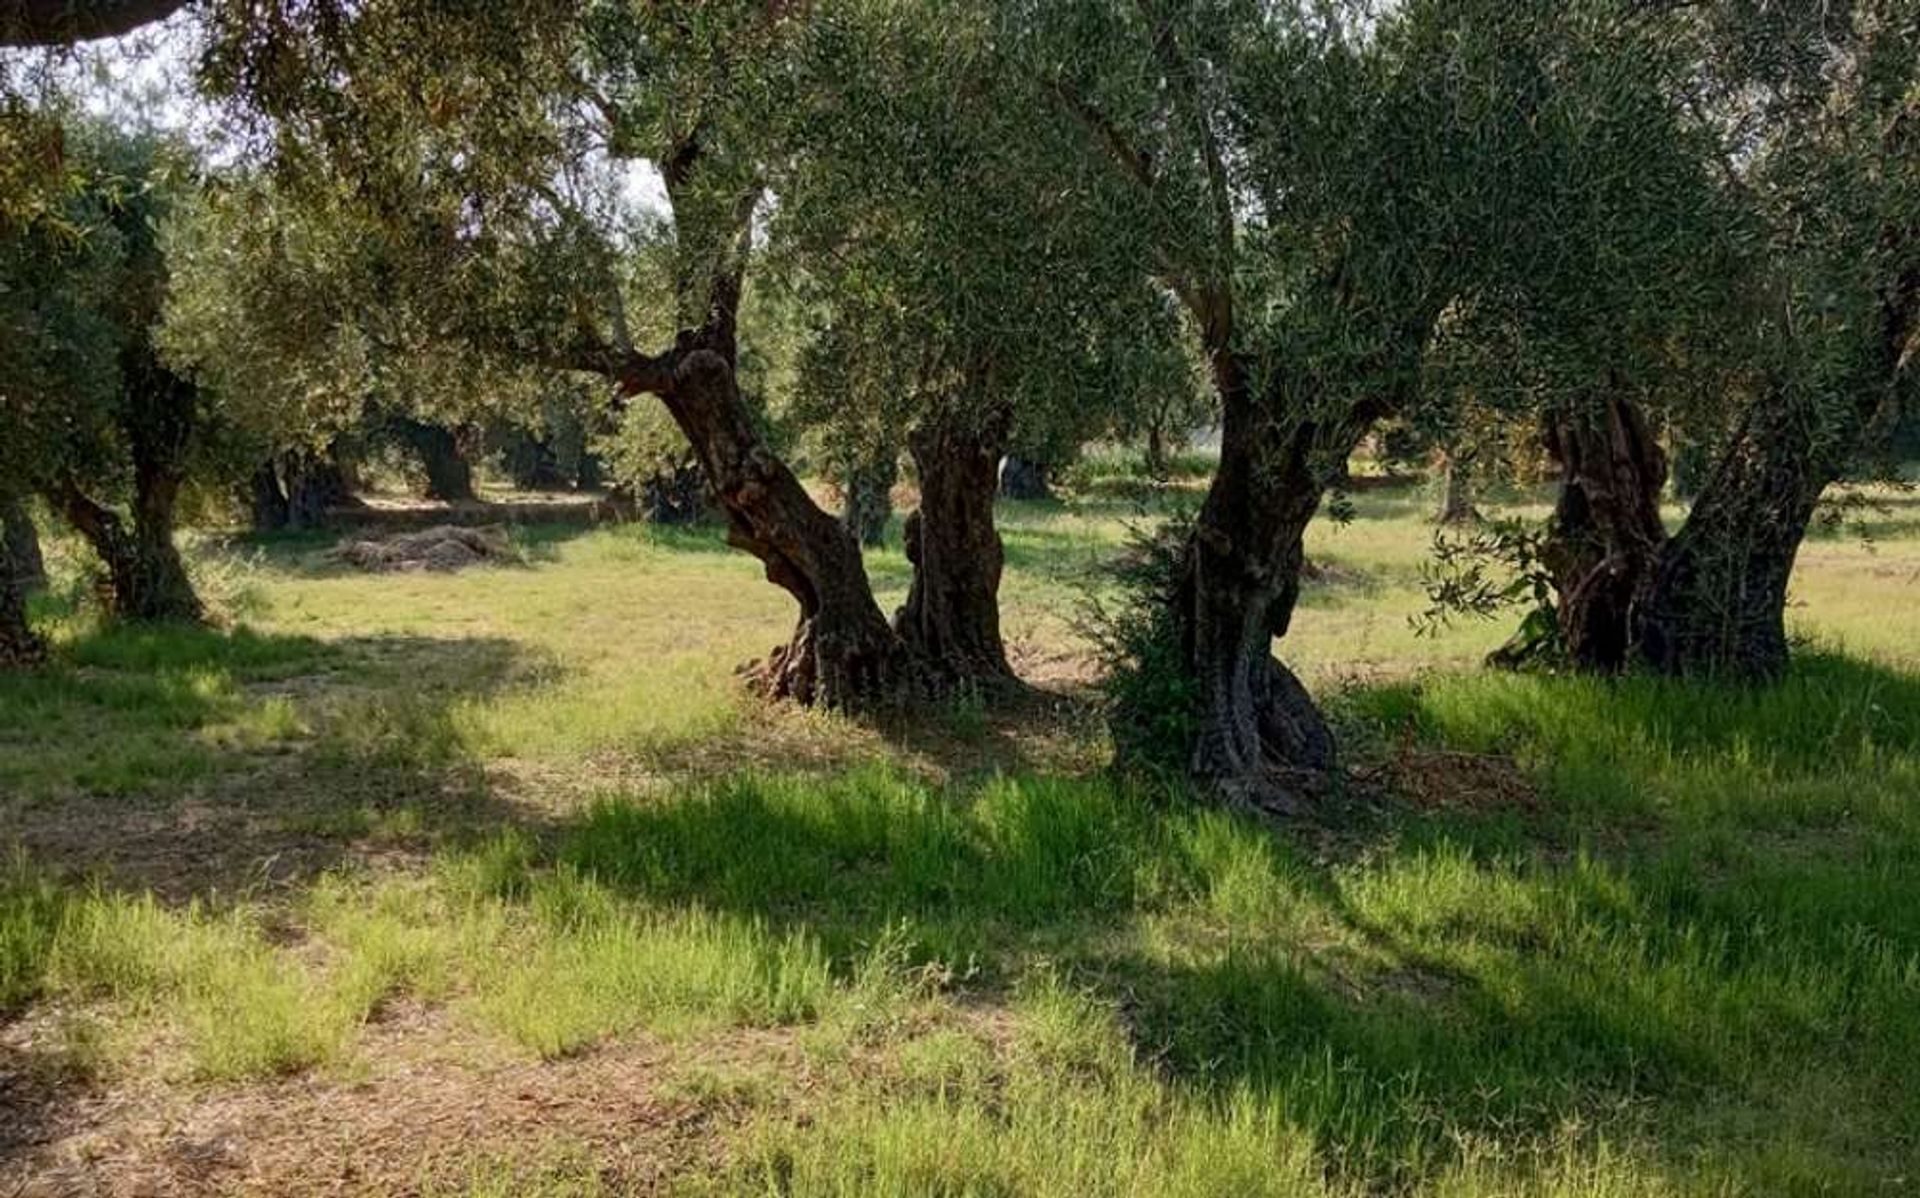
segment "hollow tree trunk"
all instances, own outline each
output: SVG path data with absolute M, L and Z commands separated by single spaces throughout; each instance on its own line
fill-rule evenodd
M 1304 533 L 1326 489 L 1313 464 L 1314 426 L 1302 422 L 1284 430 L 1256 419 L 1244 363 L 1226 358 L 1214 366 L 1224 415 L 1221 461 L 1185 549 L 1176 616 L 1181 656 L 1195 692 L 1189 774 L 1231 804 L 1268 810 L 1291 811 L 1336 763 L 1334 738 L 1304 685 L 1273 654 L 1273 640 L 1286 634 L 1299 592 Z
M 0 671 L 38 664 L 45 656 L 45 643 L 32 631 L 26 610 L 27 580 L 41 572 L 38 568 L 38 541 L 17 500 L 7 500 L 3 506 L 8 535 L 0 539 Z M 26 560 L 24 546 L 30 542 L 33 548 L 34 560 Z M 19 536 L 17 521 L 25 524 L 27 536 Z
M 891 492 L 898 477 L 898 462 L 893 450 L 883 450 L 865 456 L 851 465 L 845 478 L 842 522 L 863 546 L 875 547 L 884 543 L 885 532 L 893 512 Z
M 1015 681 L 1001 633 L 998 594 L 1004 562 L 1003 545 L 994 525 L 996 474 L 1012 413 L 1002 408 L 978 423 L 951 419 L 925 421 L 909 435 L 909 446 L 920 481 L 921 502 L 905 523 L 905 550 L 915 572 L 906 604 L 895 614 L 894 627 L 918 666 L 942 680 L 945 688 L 965 691 L 1006 687 Z
M 4 543 L 0 545 L 0 554 L 4 554 L 6 568 L 23 594 L 45 587 L 47 580 L 45 565 L 36 528 L 24 505 L 19 500 L 7 500 L 0 508 L 0 534 Z
M 1662 555 L 1634 624 L 1638 655 L 1647 665 L 1661 673 L 1714 676 L 1755 681 L 1774 679 L 1785 670 L 1788 658 L 1785 619 L 1787 592 L 1798 548 L 1830 476 L 1813 442 L 1811 421 L 1784 402 L 1757 407 L 1720 457 L 1683 526 Z
M 682 335 L 677 349 L 657 359 L 636 355 L 621 372 L 622 387 L 630 393 L 650 391 L 661 399 L 693 447 L 728 521 L 728 542 L 762 560 L 767 579 L 790 592 L 801 612 L 790 640 L 748 671 L 757 689 L 768 696 L 829 708 L 864 709 L 903 697 L 911 677 L 905 651 L 875 602 L 857 543 L 837 519 L 817 506 L 785 463 L 762 440 L 738 388 L 730 356 L 731 339 L 726 329 Z
M 1545 442 L 1562 475 L 1562 485 L 1543 555 L 1556 589 L 1558 630 L 1567 659 L 1579 670 L 1615 672 L 1627 665 L 1633 643 L 1636 606 L 1644 600 L 1667 538 L 1658 506 L 1666 475 L 1665 455 L 1636 405 L 1615 393 L 1588 405 L 1576 405 L 1551 412 L 1546 419 Z
M 471 465 L 462 453 L 459 438 L 447 428 L 408 417 L 395 417 L 389 422 L 396 436 L 419 456 L 427 477 L 425 498 L 443 502 L 470 502 L 477 498 L 473 486 Z

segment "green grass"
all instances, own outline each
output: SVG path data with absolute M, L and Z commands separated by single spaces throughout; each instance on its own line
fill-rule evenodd
M 668 1155 L 620 1164 L 558 1125 L 437 1145 L 400 1189 L 437 1194 L 1126 1195 L 1893 1195 L 1920 1185 L 1920 897 L 1920 615 L 1903 589 L 1920 549 L 1899 527 L 1869 546 L 1832 538 L 1809 547 L 1796 583 L 1798 631 L 1818 639 L 1774 689 L 1497 675 L 1464 668 L 1502 629 L 1415 638 L 1424 497 L 1368 491 L 1353 523 L 1314 528 L 1309 553 L 1327 565 L 1284 647 L 1335 710 L 1360 774 L 1326 822 L 1277 829 L 1111 782 L 1087 722 L 963 707 L 896 730 L 753 706 L 732 685 L 731 667 L 778 641 L 791 614 L 750 563 L 689 532 L 524 533 L 532 564 L 445 577 L 344 575 L 324 569 L 304 541 L 265 547 L 243 632 L 102 631 L 56 612 L 57 664 L 0 687 L 0 787 L 25 849 L 0 875 L 0 1020 L 47 1029 L 8 1051 L 99 1088 L 151 1087 L 179 1104 L 262 1090 L 289 1075 L 402 1087 L 442 1058 L 465 1062 L 467 1085 L 564 1086 L 571 1069 L 644 1048 L 646 1090 L 689 1132 Z M 1065 503 L 1008 506 L 1008 629 L 1031 661 L 1071 659 L 1073 605 L 1124 541 L 1134 502 L 1093 486 Z M 885 595 L 904 587 L 905 563 L 890 549 L 871 562 Z M 1391 780 L 1412 775 L 1431 806 L 1395 796 Z

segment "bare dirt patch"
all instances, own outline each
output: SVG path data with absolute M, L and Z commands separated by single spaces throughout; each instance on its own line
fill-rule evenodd
M 155 1078 L 106 1088 L 54 1091 L 32 1080 L 0 1094 L 41 1105 L 33 1114 L 0 1106 L 0 1117 L 30 1129 L 27 1142 L 0 1143 L 0 1193 L 12 1198 L 147 1198 L 151 1196 L 364 1194 L 411 1195 L 468 1180 L 480 1169 L 535 1170 L 560 1161 L 588 1161 L 599 1179 L 623 1192 L 650 1193 L 697 1160 L 714 1139 L 713 1111 L 661 1086 L 667 1067 L 664 1049 L 649 1043 L 620 1044 L 562 1061 L 537 1061 L 471 1041 L 443 1013 L 415 1007 L 393 1011 L 365 1037 L 359 1065 L 332 1075 L 306 1075 L 257 1084 L 193 1088 Z

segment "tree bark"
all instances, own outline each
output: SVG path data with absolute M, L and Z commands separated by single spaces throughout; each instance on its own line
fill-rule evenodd
M 848 470 L 844 485 L 842 522 L 862 546 L 877 547 L 884 543 L 885 532 L 893 512 L 891 490 L 898 478 L 897 458 L 892 450 L 882 450 L 855 462 Z
M 1016 682 L 1001 634 L 998 593 L 1004 562 L 1003 546 L 994 524 L 996 473 L 1011 423 L 1011 411 L 999 408 L 978 422 L 938 418 L 921 423 L 909 436 L 909 448 L 919 476 L 921 499 L 905 525 L 905 550 L 915 572 L 906 604 L 895 615 L 894 627 L 919 667 L 941 679 L 942 689 L 972 691 L 1007 688 Z
M 105 596 L 110 612 L 118 619 L 143 622 L 200 620 L 203 612 L 172 536 L 172 494 L 149 493 L 137 501 L 132 522 L 84 493 L 70 478 L 56 485 L 50 497 L 67 521 L 85 538 L 109 571 Z
M 1666 475 L 1665 455 L 1636 405 L 1615 392 L 1590 404 L 1569 406 L 1550 413 L 1546 418 L 1545 445 L 1561 472 L 1562 484 L 1543 556 L 1554 581 L 1561 648 L 1576 669 L 1613 673 L 1627 666 L 1633 643 L 1636 606 L 1644 600 L 1667 538 L 1658 507 Z
M 1299 421 L 1285 428 L 1257 417 L 1245 364 L 1234 355 L 1216 354 L 1215 377 L 1223 399 L 1222 457 L 1186 548 L 1176 618 L 1181 654 L 1195 693 L 1195 731 L 1189 764 L 1189 775 L 1234 806 L 1291 812 L 1338 762 L 1333 736 L 1307 690 L 1273 654 L 1273 640 L 1286 634 L 1299 592 L 1304 533 L 1326 489 L 1314 466 L 1315 425 Z

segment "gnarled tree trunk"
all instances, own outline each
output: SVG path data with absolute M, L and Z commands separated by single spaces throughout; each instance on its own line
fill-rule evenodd
M 160 365 L 144 347 L 130 351 L 123 366 L 125 408 L 122 416 L 134 469 L 130 520 L 85 493 L 71 476 L 60 478 L 51 489 L 50 497 L 63 516 L 85 537 L 109 570 L 109 608 L 117 618 L 139 621 L 198 620 L 204 613 L 174 541 L 176 505 L 186 476 L 186 459 L 198 419 L 198 394 L 193 385 Z
M 109 571 L 105 599 L 115 618 L 136 621 L 200 620 L 203 611 L 173 539 L 172 505 L 178 485 L 151 490 L 137 497 L 132 521 L 86 495 L 70 480 L 64 480 L 50 496 L 65 518 L 89 543 Z
M 817 506 L 793 473 L 760 437 L 735 380 L 728 326 L 683 334 L 675 350 L 658 358 L 633 355 L 620 373 L 621 386 L 630 393 L 651 392 L 660 398 L 692 445 L 728 521 L 728 542 L 762 560 L 767 578 L 790 593 L 801 608 L 791 639 L 750 671 L 755 684 L 765 695 L 828 708 L 862 709 L 903 697 L 911 682 L 906 653 L 875 602 L 857 543 L 838 520 Z
M 1647 665 L 1662 673 L 1712 676 L 1759 681 L 1783 674 L 1788 658 L 1785 618 L 1787 591 L 1798 549 L 1830 475 L 1813 443 L 1809 414 L 1783 402 L 1759 406 L 1722 454 L 1679 533 L 1667 545 L 1634 620 L 1638 654 Z
M 1558 597 L 1557 618 L 1563 650 L 1575 668 L 1604 672 L 1620 671 L 1628 663 L 1633 643 L 1636 606 L 1644 599 L 1667 538 L 1658 507 L 1666 475 L 1665 456 L 1639 410 L 1629 399 L 1611 393 L 1589 405 L 1575 405 L 1551 412 L 1546 419 L 1545 444 L 1561 472 L 1562 485 L 1543 555 Z
M 1273 640 L 1286 634 L 1299 592 L 1304 533 L 1324 494 L 1325 484 L 1313 464 L 1314 425 L 1302 422 L 1284 430 L 1257 419 L 1244 364 L 1231 358 L 1215 362 L 1224 416 L 1221 461 L 1185 551 L 1176 622 L 1182 656 L 1195 692 L 1195 728 L 1188 773 L 1233 805 L 1288 812 L 1337 764 L 1334 737 L 1303 684 L 1273 653 Z
M 996 471 L 1011 421 L 1010 410 L 988 412 L 982 420 L 935 419 L 924 422 L 909 435 L 909 446 L 919 477 L 921 502 L 905 523 L 905 549 L 915 573 L 905 605 L 895 614 L 894 627 L 919 667 L 940 678 L 947 689 L 972 690 L 1008 687 L 1015 681 L 1000 630 L 998 591 L 1004 563 L 1003 545 L 994 525 Z

